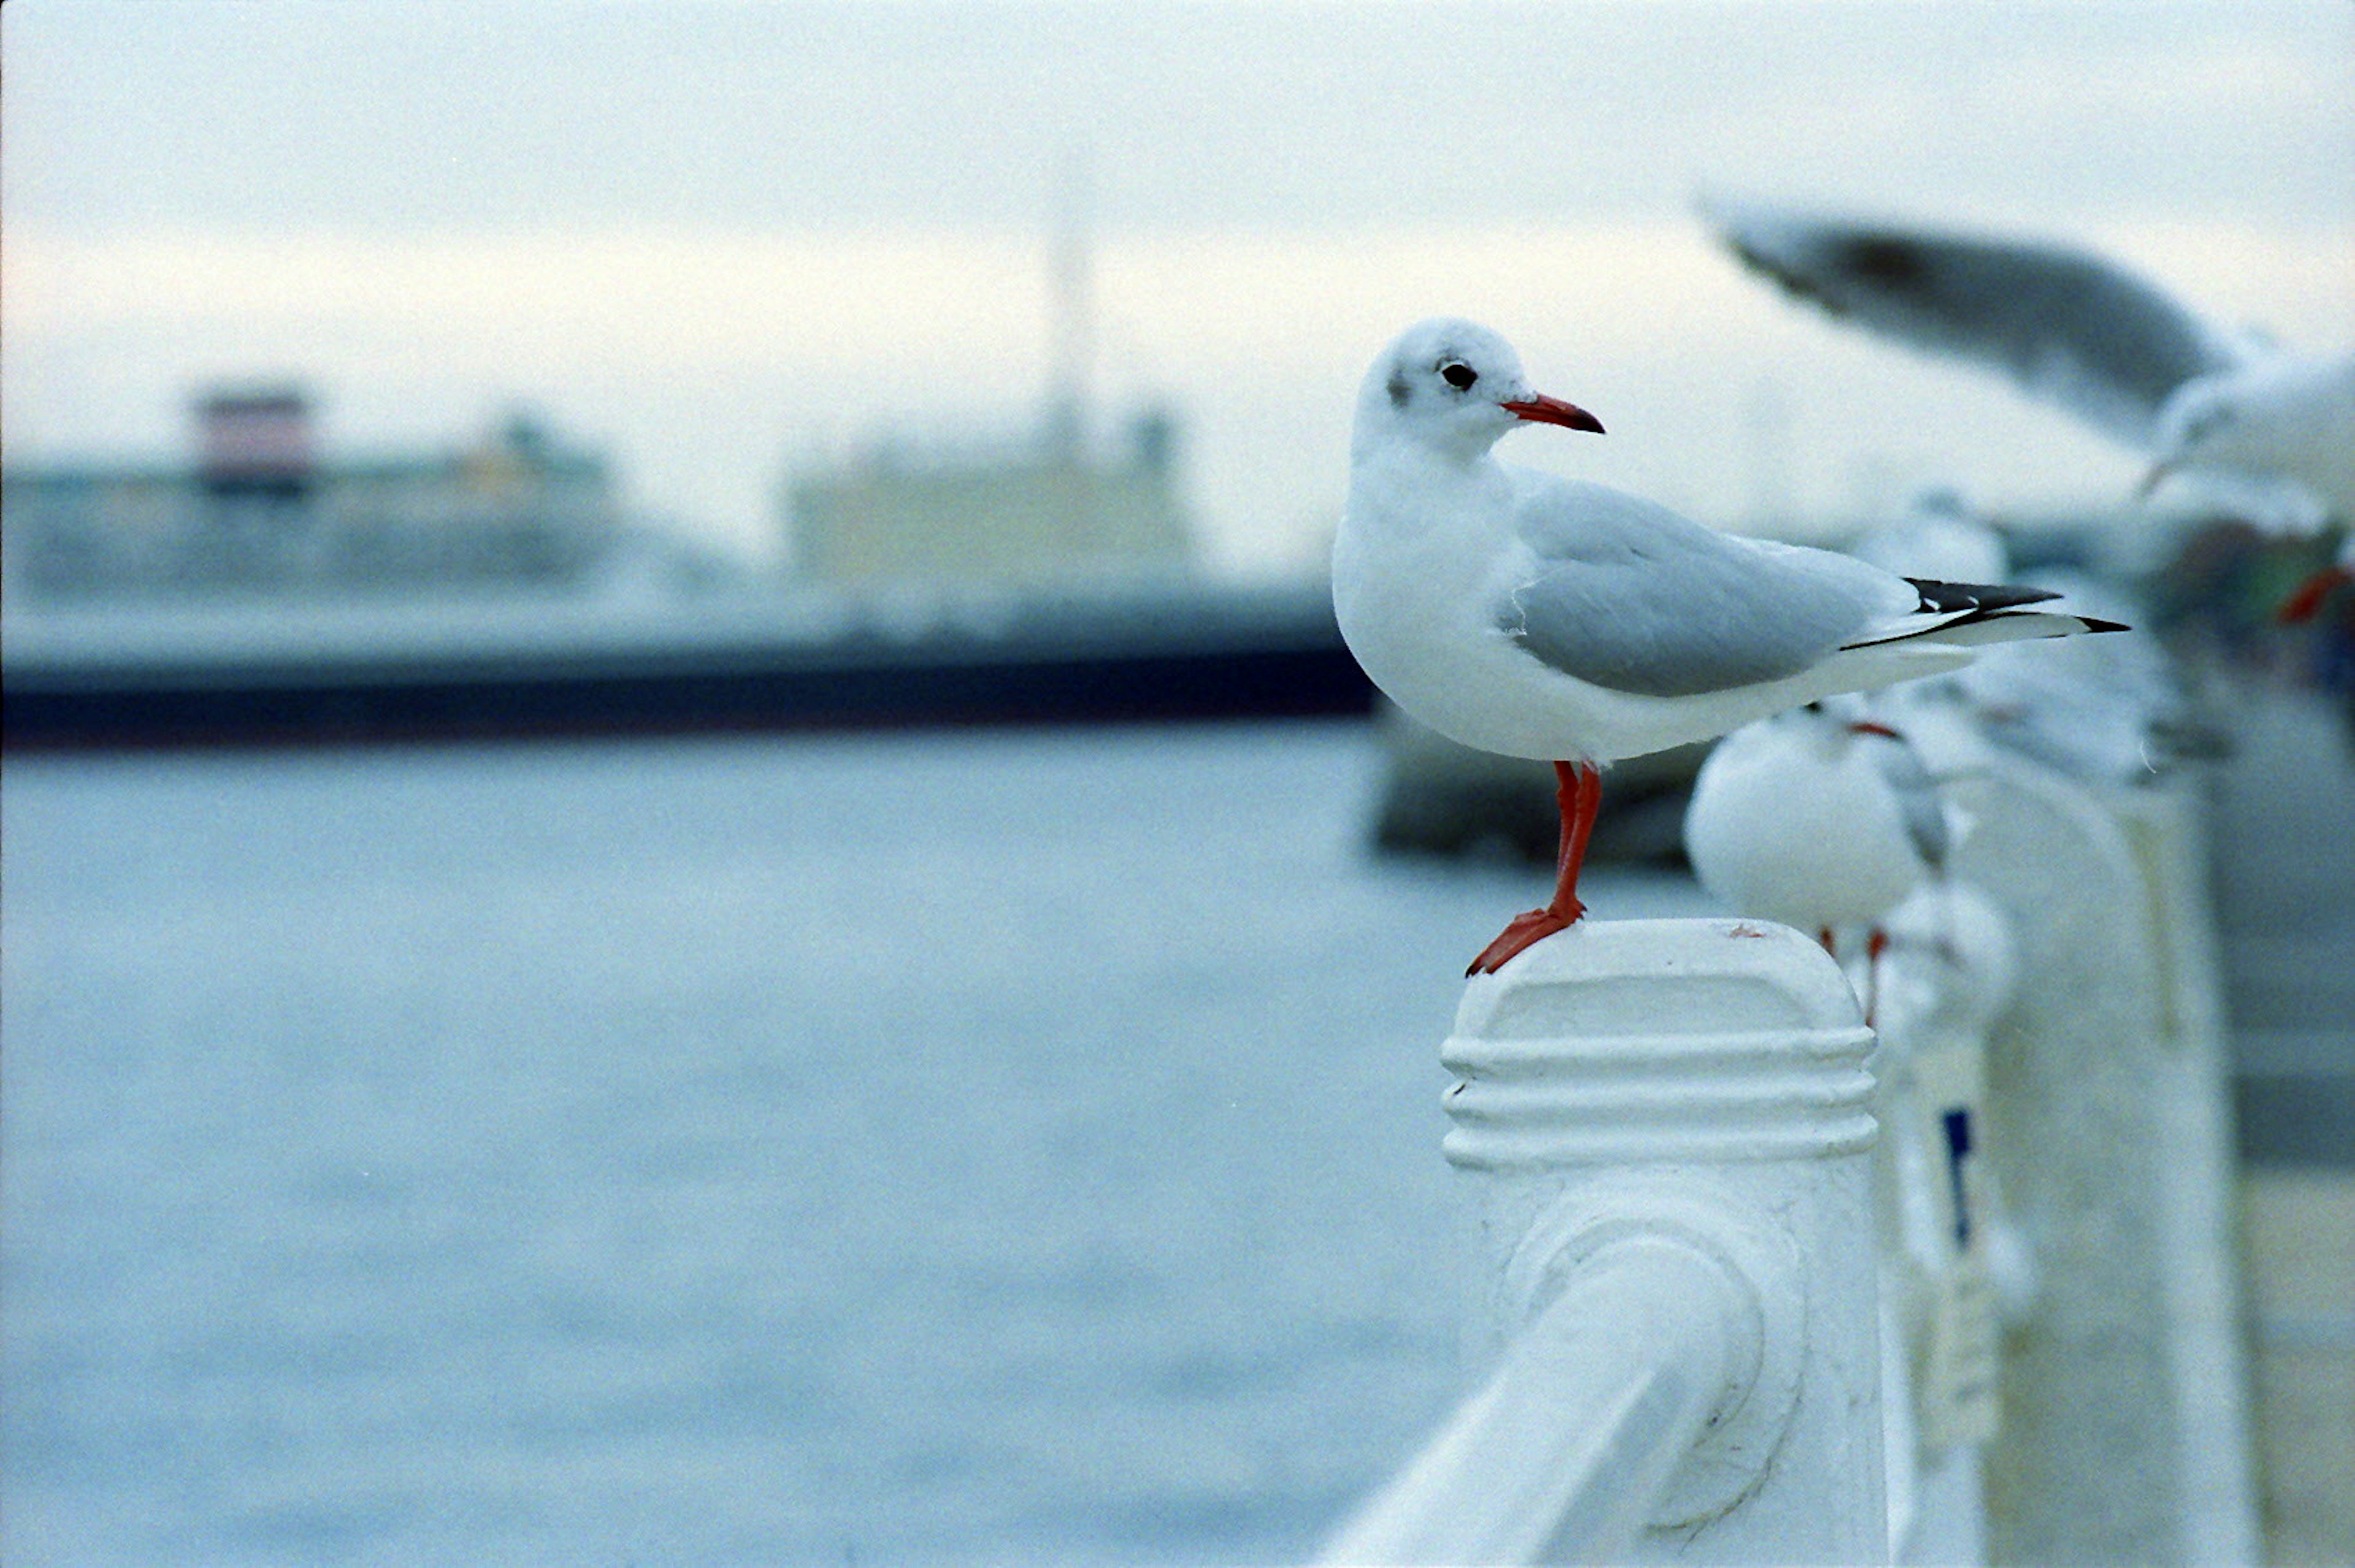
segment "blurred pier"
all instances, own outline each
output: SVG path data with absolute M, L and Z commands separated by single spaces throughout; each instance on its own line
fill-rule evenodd
M 2258 688 L 2237 704 L 2236 751 L 2217 769 L 2211 821 L 2211 874 L 2232 1051 L 2241 1178 L 2241 1241 L 2255 1441 L 2268 1562 L 2301 1564 L 2355 1563 L 2355 752 L 2342 713 L 2313 692 Z
M 1360 715 L 1371 710 L 1372 691 L 1340 640 L 1322 583 L 1227 588 L 1153 582 L 1118 587 L 949 592 L 908 586 L 824 593 L 719 595 L 656 611 L 562 604 L 288 608 L 263 616 L 197 610 L 16 617 L 5 655 L 5 742 L 10 751 L 425 741 L 898 726 Z

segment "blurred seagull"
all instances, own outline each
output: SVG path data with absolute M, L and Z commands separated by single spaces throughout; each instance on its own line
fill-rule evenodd
M 1548 905 L 1518 917 L 1474 962 L 1469 972 L 1488 972 L 1584 913 L 1575 885 L 1600 798 L 1600 765 L 1717 735 L 1807 701 L 1961 667 L 1986 643 L 2125 628 L 2034 605 L 2057 596 L 2041 590 L 1909 580 L 1840 554 L 1720 534 L 1649 501 L 1594 485 L 1497 464 L 1489 448 L 1525 421 L 1601 433 L 1600 421 L 1574 405 L 1532 390 L 1513 348 L 1492 330 L 1447 317 L 1412 325 L 1374 361 L 1356 405 L 1349 490 L 1332 559 L 1336 615 L 1348 645 L 1376 685 L 1412 717 L 1467 747 L 1554 763 L 1561 822 L 1556 888 Z
M 1902 513 L 1868 529 L 1849 552 L 1897 574 L 1953 581 L 2002 581 L 2010 574 L 2009 552 L 2001 534 L 1986 519 L 1976 514 L 1962 493 L 1951 486 L 1934 485 L 1917 492 Z
M 2229 752 L 2229 739 L 2211 716 L 2202 714 L 2161 646 L 2148 638 L 2073 642 L 2029 658 L 2025 647 L 1992 649 L 1966 669 L 1891 692 L 1881 713 L 1925 751 L 1932 712 L 1943 704 L 1955 709 L 1979 738 L 2087 784 L 2135 786 L 2160 780 L 2184 763 L 2214 759 Z M 2124 618 L 2136 613 L 2115 587 L 2063 569 L 2040 575 L 2080 609 Z
M 1926 880 L 1943 871 L 1952 836 L 1937 782 L 1898 730 L 1867 715 L 1859 699 L 1846 695 L 1778 714 L 1735 731 L 1714 747 L 1696 775 L 1683 828 L 1688 855 L 1703 887 L 1739 913 L 1813 931 L 1836 957 L 1839 932 L 1866 927 L 1867 1022 L 1872 1022 L 1873 969 L 1887 944 L 1886 917 Z
M 2211 720 L 2201 718 L 2160 646 L 2148 638 L 2104 638 L 2044 648 L 2015 644 L 1989 649 L 1964 669 L 1898 687 L 1880 699 L 1876 715 L 1895 726 L 1916 749 L 1951 757 L 1991 741 L 2083 780 L 2107 784 L 2148 783 L 2183 761 L 2223 755 L 2226 738 Z M 2001 535 L 1949 486 L 1921 491 L 1902 513 L 1869 530 L 1851 549 L 1860 558 L 1898 573 L 1949 580 L 1999 581 L 2009 575 L 2009 553 Z M 2041 586 L 2058 591 L 2079 611 L 2124 621 L 2138 619 L 2141 606 L 2128 603 L 2115 585 L 2057 567 L 2039 572 Z
M 1931 1031 L 1984 1040 L 2013 997 L 2019 971 L 2011 920 L 1989 895 L 1965 881 L 1944 875 L 1929 879 L 1881 919 L 1889 943 L 1881 995 L 1886 1035 L 1916 1041 Z
M 1723 241 L 1747 265 L 1836 316 L 1927 353 L 1976 362 L 2006 374 L 2029 394 L 2059 406 L 2150 460 L 2141 494 L 2177 475 L 2200 477 L 2242 501 L 2253 522 L 2310 532 L 2332 516 L 2355 527 L 2355 352 L 2292 354 L 2211 325 L 2158 286 L 2101 256 L 2059 244 L 1966 236 L 1741 201 L 1703 202 Z M 2347 549 L 2280 607 L 2285 620 L 2310 617 L 2331 589 L 2355 578 L 2355 534 Z

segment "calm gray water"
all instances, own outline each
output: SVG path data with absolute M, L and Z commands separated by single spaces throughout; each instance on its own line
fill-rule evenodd
M 0 1049 L 1 1557 L 10 1563 L 1264 1562 L 1292 1559 L 1410 1450 L 1455 1391 L 1437 1056 L 1468 955 L 1541 889 L 1535 872 L 1385 864 L 1359 848 L 1380 756 L 1361 725 L 1302 725 L 275 755 L 10 761 L 5 784 L 5 1047 Z M 1668 880 L 1601 876 L 1605 913 L 1690 912 L 1699 895 Z

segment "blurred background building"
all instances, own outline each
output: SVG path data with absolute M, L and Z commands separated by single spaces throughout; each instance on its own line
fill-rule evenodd
M 783 553 L 796 577 L 819 584 L 847 585 L 904 580 L 1020 588 L 1096 579 L 1183 576 L 1198 566 L 1195 529 L 1178 492 L 1179 420 L 1166 403 L 1151 401 L 1128 418 L 1116 443 L 1099 443 L 1092 364 L 1096 336 L 1088 174 L 1083 155 L 1062 170 L 1048 256 L 1048 381 L 1044 407 L 1028 436 L 959 452 L 918 446 L 896 425 L 848 464 L 809 465 L 790 477 L 783 500 Z
M 473 441 L 452 448 L 343 458 L 322 452 L 314 395 L 297 384 L 210 388 L 194 399 L 194 461 L 185 464 L 80 463 L 5 471 L 5 573 L 12 597 L 37 603 L 88 602 L 213 592 L 369 594 L 471 587 L 560 589 L 583 583 L 608 561 L 623 532 L 622 507 L 605 455 L 562 441 L 529 412 L 511 411 Z
M 1116 450 L 1101 455 L 1070 424 L 1050 421 L 1036 440 L 971 455 L 927 454 L 888 441 L 849 464 L 805 471 L 789 483 L 784 524 L 795 575 L 818 582 L 851 584 L 897 578 L 970 580 L 1006 585 L 1037 584 L 1088 576 L 1183 573 L 1193 563 L 1192 527 L 1176 485 L 1177 418 L 1156 408 L 1131 420 Z

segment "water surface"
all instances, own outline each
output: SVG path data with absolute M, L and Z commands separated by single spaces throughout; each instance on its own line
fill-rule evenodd
M 9 1563 L 1262 1562 L 1293 1559 L 1411 1449 L 1455 1392 L 1437 1054 L 1469 955 L 1542 888 L 1536 872 L 1383 863 L 1361 849 L 1381 761 L 1370 729 L 1316 723 L 1161 730 L 686 741 L 643 744 L 10 761 L 5 787 L 5 1051 L 0 1051 L 0 1328 L 5 1328 L 0 1553 Z M 1698 895 L 1671 880 L 1603 876 L 1593 891 L 1606 914 L 1692 912 Z

